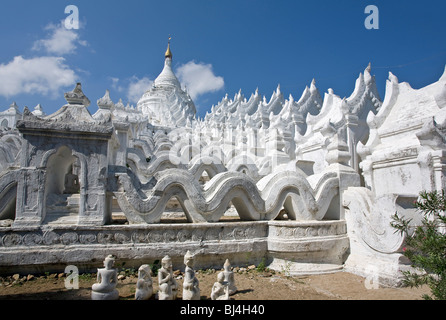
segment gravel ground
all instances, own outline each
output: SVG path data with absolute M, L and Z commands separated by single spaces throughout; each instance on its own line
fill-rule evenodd
M 387 288 L 369 289 L 365 278 L 345 272 L 319 275 L 303 276 L 288 276 L 280 272 L 268 271 L 258 271 L 254 265 L 250 268 L 242 269 L 235 272 L 235 280 L 238 291 L 231 296 L 231 300 L 354 300 L 421 300 L 423 294 L 429 293 L 428 288 Z M 65 285 L 65 274 L 50 274 L 45 276 L 23 275 L 15 275 L 11 277 L 0 277 L 0 300 L 90 300 L 91 287 L 96 281 L 96 274 L 85 274 L 79 276 L 79 290 L 66 290 Z M 196 270 L 196 275 L 199 281 L 202 300 L 210 300 L 211 289 L 217 278 L 218 270 Z M 120 300 L 133 300 L 137 278 L 134 274 L 121 272 L 119 283 L 117 288 L 120 293 Z M 178 269 L 175 273 L 179 287 L 179 301 L 182 295 L 182 274 Z M 153 276 L 153 286 L 156 294 L 158 288 L 157 277 Z M 151 300 L 156 300 L 155 295 Z

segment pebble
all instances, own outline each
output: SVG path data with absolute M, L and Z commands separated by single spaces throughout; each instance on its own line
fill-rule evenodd
M 181 275 L 181 271 L 179 270 L 175 270 L 174 272 L 173 270 L 173 274 L 175 277 L 179 277 L 177 276 Z
M 266 273 L 265 273 L 261 276 L 266 277 L 272 277 L 273 274 L 268 272 Z
M 126 276 L 121 274 L 118 276 L 118 280 L 123 280 L 127 277 Z

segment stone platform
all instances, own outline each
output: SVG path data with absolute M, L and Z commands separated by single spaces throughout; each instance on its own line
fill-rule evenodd
M 176 269 L 183 269 L 183 256 L 189 250 L 195 254 L 195 268 L 221 268 L 227 258 L 235 266 L 256 265 L 263 261 L 272 269 L 289 272 L 289 274 L 310 274 L 336 271 L 342 269 L 349 247 L 345 220 L 339 221 L 271 221 L 203 223 L 195 224 L 177 223 L 146 225 L 112 225 L 99 227 L 46 225 L 36 228 L 17 229 L 12 227 L 0 229 L 0 274 L 26 273 L 63 272 L 67 265 L 76 265 L 80 272 L 95 271 L 97 267 L 101 267 L 104 257 L 110 254 L 117 255 L 117 265 L 125 264 L 126 268 L 133 267 L 137 268 L 143 264 L 151 264 L 169 254 Z

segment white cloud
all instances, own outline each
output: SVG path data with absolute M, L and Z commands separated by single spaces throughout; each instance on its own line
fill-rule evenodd
M 119 84 L 120 80 L 119 78 L 115 77 L 109 77 L 110 81 L 111 79 L 112 85 L 111 84 L 112 88 L 113 89 L 121 93 L 122 92 L 126 89 Z
M 76 52 L 78 45 L 87 46 L 88 44 L 85 40 L 81 40 L 79 35 L 76 31 L 72 29 L 70 30 L 65 28 L 62 23 L 59 25 L 50 24 L 44 29 L 49 30 L 48 38 L 39 40 L 35 42 L 32 49 L 36 51 L 43 49 L 49 54 L 61 55 L 72 54 Z
M 142 96 L 153 84 L 153 80 L 151 80 L 147 77 L 140 78 L 134 76 L 129 79 L 126 79 L 123 81 L 116 77 L 109 77 L 112 83 L 111 85 L 113 89 L 120 93 L 125 93 L 129 103 L 133 103 L 135 104 L 139 101 Z
M 8 98 L 15 95 L 22 94 L 39 94 L 54 97 L 58 97 L 60 88 L 71 86 L 76 83 L 77 77 L 74 71 L 69 68 L 65 63 L 65 59 L 60 57 L 39 57 L 26 59 L 21 56 L 17 56 L 12 61 L 7 64 L 0 64 L 0 95 Z
M 224 87 L 224 81 L 222 77 L 215 76 L 212 69 L 212 65 L 208 64 L 198 63 L 191 61 L 182 65 L 178 68 L 176 73 L 182 85 L 186 86 L 192 99 L 194 99 L 206 93 L 218 91 Z M 118 92 L 126 94 L 128 102 L 136 104 L 145 92 L 152 87 L 154 81 L 147 77 L 140 78 L 134 76 L 129 79 L 122 80 L 116 77 L 110 77 L 111 87 Z
M 224 85 L 224 80 L 222 77 L 214 75 L 211 64 L 197 63 L 192 61 L 180 66 L 177 70 L 177 75 L 181 83 L 186 86 L 190 95 L 192 99 L 196 99 L 199 96 L 211 92 L 215 92 L 223 89 Z
M 131 81 L 128 88 L 127 99 L 128 97 L 129 102 L 137 103 L 144 93 L 152 86 L 153 82 L 153 81 L 146 77 L 144 77 L 140 79 L 135 76 L 131 79 Z

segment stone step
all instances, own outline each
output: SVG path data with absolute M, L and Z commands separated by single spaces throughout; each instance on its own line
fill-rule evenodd
M 79 216 L 76 212 L 76 214 L 63 212 L 50 212 L 52 213 L 47 213 L 46 217 L 44 221 L 44 224 L 48 224 L 52 225 L 56 224 L 58 225 L 69 224 L 73 225 L 77 224 L 77 223 Z
M 67 205 L 70 206 L 77 206 L 78 208 L 80 201 L 80 194 L 73 194 L 67 198 Z

